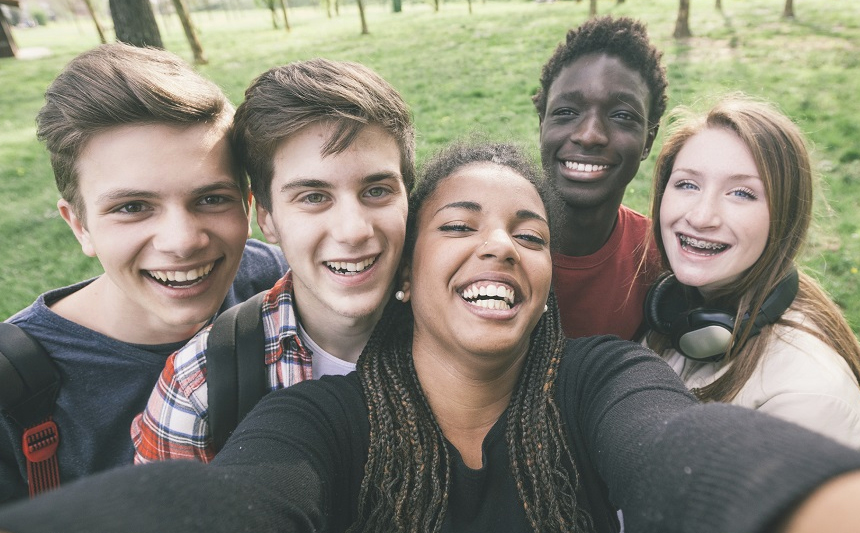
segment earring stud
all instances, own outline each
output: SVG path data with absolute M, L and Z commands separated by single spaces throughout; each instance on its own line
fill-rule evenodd
M 399 301 L 403 301 L 405 297 L 405 295 L 404 291 L 400 290 L 398 290 L 395 294 L 395 298 Z
M 548 310 L 548 305 L 545 304 L 544 307 L 543 311 L 545 314 Z

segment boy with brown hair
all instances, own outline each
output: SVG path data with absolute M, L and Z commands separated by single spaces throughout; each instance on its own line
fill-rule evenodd
M 47 90 L 46 103 L 37 116 L 37 133 L 49 151 L 60 198 L 57 207 L 87 256 L 98 257 L 105 273 L 95 278 L 44 293 L 33 304 L 7 320 L 38 340 L 58 368 L 62 380 L 53 416 L 61 437 L 57 453 L 61 483 L 132 461 L 133 447 L 127 432 L 132 419 L 143 407 L 169 355 L 183 345 L 218 313 L 270 286 L 288 267 L 277 248 L 248 238 L 250 233 L 250 199 L 247 181 L 234 162 L 228 142 L 233 108 L 221 90 L 172 53 L 115 43 L 97 47 L 74 58 Z M 21 450 L 21 427 L 5 417 L 0 422 L 0 503 L 27 494 L 27 462 Z
M 236 153 L 248 174 L 257 203 L 257 219 L 269 242 L 280 244 L 291 270 L 266 293 L 262 305 L 264 354 L 241 354 L 258 358 L 267 392 L 327 374 L 345 374 L 355 369 L 355 363 L 393 292 L 404 242 L 407 212 L 407 195 L 414 178 L 414 131 L 409 109 L 395 89 L 372 70 L 356 63 L 315 59 L 272 68 L 253 81 L 235 115 L 233 139 Z M 131 426 L 137 462 L 171 459 L 211 460 L 222 443 L 213 436 L 209 391 L 213 380 L 207 360 L 211 328 L 206 328 L 169 360 L 145 410 Z

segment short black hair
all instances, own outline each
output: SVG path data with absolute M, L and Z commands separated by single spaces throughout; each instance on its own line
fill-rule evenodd
M 604 16 L 591 19 L 577 28 L 568 31 L 565 42 L 559 45 L 542 69 L 540 81 L 542 86 L 532 98 L 541 120 L 546 112 L 548 90 L 562 69 L 584 55 L 596 53 L 618 57 L 630 68 L 639 72 L 648 87 L 651 98 L 648 121 L 650 127 L 656 126 L 665 111 L 667 99 L 666 92 L 668 84 L 665 67 L 661 63 L 662 54 L 649 40 L 645 24 L 632 18 Z

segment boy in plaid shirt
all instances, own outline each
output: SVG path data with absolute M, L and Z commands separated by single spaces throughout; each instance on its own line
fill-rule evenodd
M 345 374 L 355 369 L 355 363 L 391 295 L 405 237 L 407 198 L 414 174 L 414 132 L 410 112 L 397 91 L 370 69 L 355 63 L 313 59 L 270 69 L 252 83 L 236 113 L 232 141 L 240 162 L 249 175 L 257 206 L 258 223 L 269 242 L 280 244 L 291 270 L 266 293 L 262 306 L 265 341 L 265 361 L 268 391 L 327 374 Z M 131 429 L 138 463 L 168 459 L 193 459 L 208 462 L 216 453 L 209 424 L 206 349 L 210 328 L 205 329 L 169 359 L 144 412 L 135 419 Z

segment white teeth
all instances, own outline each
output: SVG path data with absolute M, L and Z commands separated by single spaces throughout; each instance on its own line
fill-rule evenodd
M 510 309 L 514 303 L 515 294 L 512 288 L 501 284 L 494 284 L 474 283 L 462 291 L 461 296 L 471 304 L 490 309 Z
M 683 246 L 689 246 L 701 249 L 720 251 L 728 247 L 726 246 L 728 245 L 709 241 L 700 240 L 680 234 L 679 239 Z
M 151 277 L 167 284 L 170 282 L 186 282 L 200 280 L 209 274 L 215 266 L 214 262 L 198 268 L 185 271 L 146 271 Z
M 375 262 L 376 258 L 374 257 L 358 262 L 349 262 L 335 261 L 325 262 L 326 266 L 333 271 L 343 274 L 356 274 L 366 269 Z
M 565 167 L 571 170 L 582 172 L 595 172 L 605 170 L 609 165 L 599 165 L 578 163 L 571 161 L 565 161 L 564 163 Z

